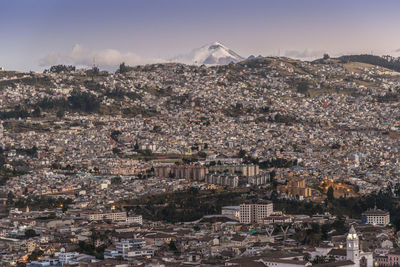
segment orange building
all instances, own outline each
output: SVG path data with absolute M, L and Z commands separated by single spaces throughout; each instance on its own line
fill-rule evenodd
M 358 196 L 350 185 L 342 183 L 343 182 L 336 182 L 332 179 L 327 179 L 329 178 L 325 177 L 321 180 L 321 184 L 320 187 L 324 193 L 328 193 L 327 192 L 330 186 L 331 187 L 333 188 L 333 194 L 335 198 L 346 198 Z

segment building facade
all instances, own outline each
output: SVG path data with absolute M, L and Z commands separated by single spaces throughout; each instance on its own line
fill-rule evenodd
M 390 223 L 390 214 L 388 211 L 380 210 L 375 208 L 371 210 L 369 210 L 367 211 L 362 213 L 362 217 L 361 219 L 363 224 L 369 224 L 386 226 L 387 225 Z
M 244 164 L 240 164 L 242 165 L 217 165 L 210 167 L 210 172 L 223 172 L 236 174 L 241 175 L 246 177 L 250 177 L 255 176 L 259 174 L 259 166 L 250 164 L 246 165 Z
M 239 183 L 239 177 L 236 175 L 215 174 L 214 174 L 207 174 L 205 178 L 205 182 L 209 184 L 213 184 L 217 185 L 233 187 L 233 188 L 238 187 Z
M 205 180 L 205 176 L 208 172 L 207 168 L 203 166 L 193 165 L 183 165 L 179 166 L 175 165 L 167 165 L 165 166 L 160 166 L 154 167 L 155 176 L 158 177 L 163 178 L 172 177 L 170 178 L 183 179 L 201 181 Z
M 107 220 L 118 221 L 126 221 L 127 219 L 127 213 L 125 212 L 111 212 L 109 213 L 89 213 L 85 215 L 86 218 L 91 221 Z
M 263 219 L 269 216 L 273 213 L 273 203 L 271 202 L 267 202 L 263 203 L 259 203 L 253 204 L 254 203 L 246 204 L 241 204 L 240 207 L 240 223 L 248 224 L 253 223 L 263 223 Z

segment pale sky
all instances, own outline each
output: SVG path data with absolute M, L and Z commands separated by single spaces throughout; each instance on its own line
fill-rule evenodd
M 275 56 L 279 55 L 307 59 L 319 57 L 326 52 L 333 56 L 354 53 L 367 53 L 400 55 L 400 1 L 395 0 L 204 0 L 56 0 L 0 0 L 0 66 L 14 70 L 27 71 L 31 70 L 40 71 L 52 64 L 91 65 L 94 57 L 99 66 L 115 66 L 124 61 L 130 65 L 162 62 L 180 54 L 188 53 L 193 49 L 218 40 L 245 58 L 251 55 Z

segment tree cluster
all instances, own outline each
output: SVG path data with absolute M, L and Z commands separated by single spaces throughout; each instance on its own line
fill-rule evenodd
M 65 65 L 59 64 L 61 65 L 55 65 L 50 67 L 50 69 L 44 71 L 44 73 L 56 73 L 67 72 L 71 72 L 76 70 L 75 66 L 69 65 Z
M 391 56 L 378 56 L 366 54 L 361 54 L 363 55 L 354 55 L 342 56 L 337 59 L 341 60 L 343 63 L 350 62 L 359 62 L 379 66 L 390 69 L 396 71 L 400 71 L 400 57 L 396 58 Z

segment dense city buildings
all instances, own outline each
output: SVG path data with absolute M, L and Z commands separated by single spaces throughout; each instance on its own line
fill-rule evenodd
M 393 266 L 398 260 L 400 220 L 399 102 L 400 74 L 391 69 L 347 59 L 322 59 L 308 62 L 281 57 L 259 57 L 221 66 L 200 66 L 171 63 L 130 67 L 123 64 L 115 73 L 60 65 L 41 73 L 24 73 L 2 70 L 0 77 L 0 266 L 226 266 Z

